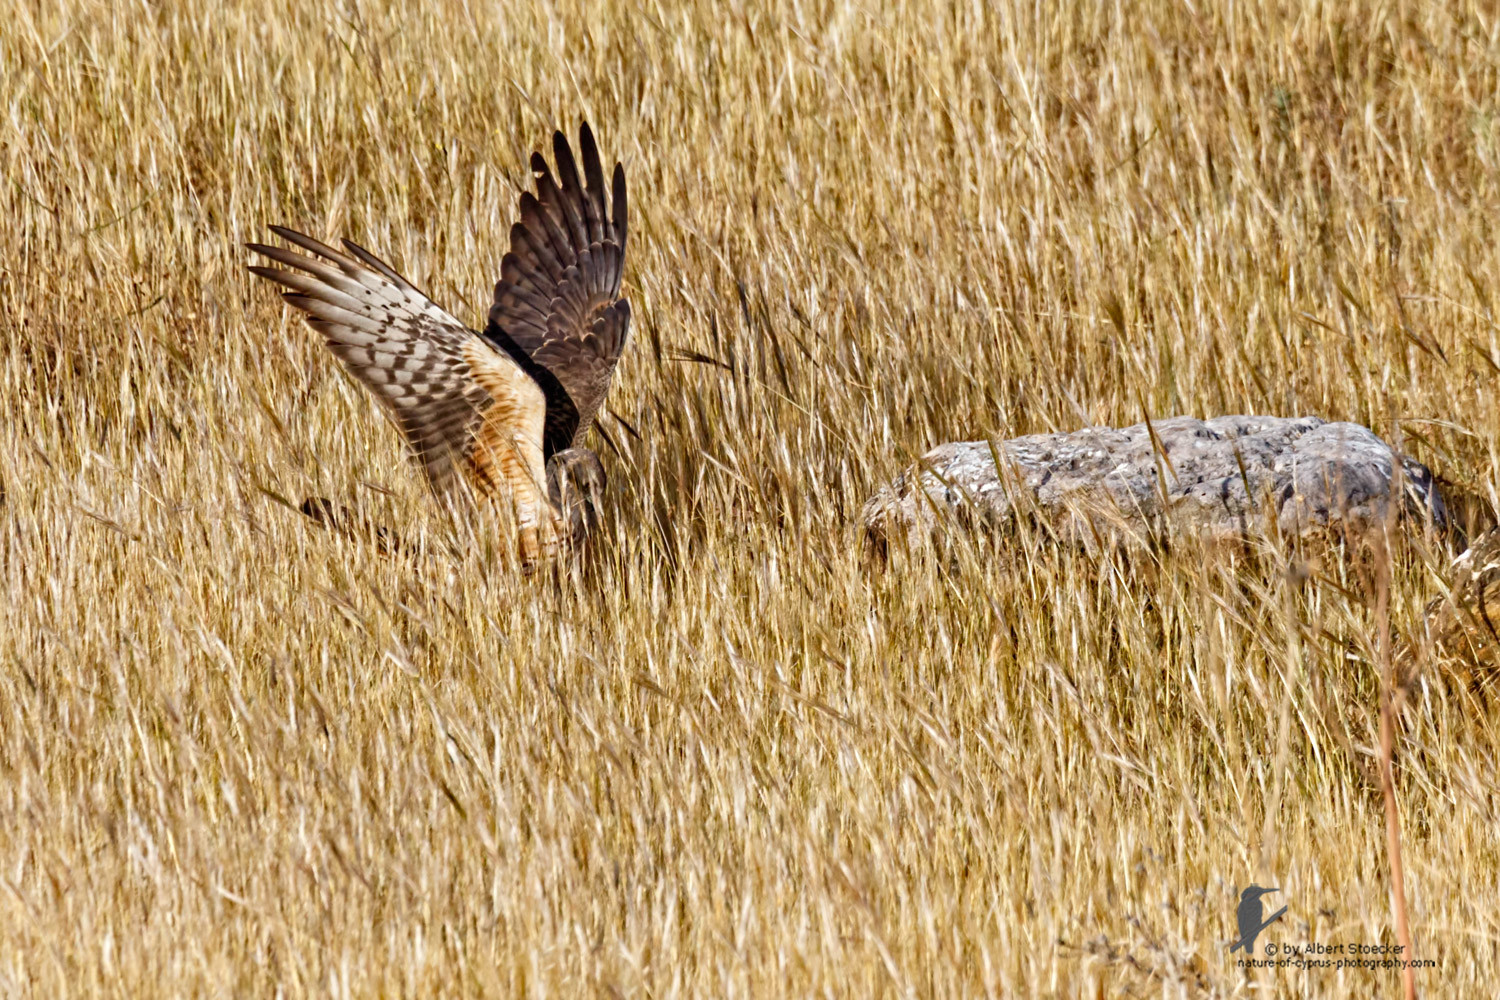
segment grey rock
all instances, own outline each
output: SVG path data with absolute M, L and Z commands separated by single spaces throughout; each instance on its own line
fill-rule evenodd
M 1143 537 L 1166 530 L 1200 532 L 1219 538 L 1244 537 L 1269 530 L 1300 535 L 1316 530 L 1362 531 L 1384 520 L 1391 491 L 1395 455 L 1389 445 L 1364 426 L 1309 417 L 1223 416 L 1205 421 L 1183 416 L 1121 428 L 1091 428 L 1069 433 L 1033 435 L 1002 441 L 957 442 L 939 445 L 865 504 L 863 520 L 872 541 L 946 532 L 954 526 L 1002 525 L 1021 517 L 1037 517 L 1065 538 L 1085 542 L 1124 535 Z M 1428 468 L 1402 457 L 1405 499 L 1400 514 L 1444 528 L 1449 515 Z

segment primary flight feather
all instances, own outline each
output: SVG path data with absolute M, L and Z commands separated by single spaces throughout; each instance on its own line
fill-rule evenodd
M 608 193 L 594 136 L 585 122 L 578 135 L 583 174 L 563 133 L 553 135 L 556 177 L 540 153 L 531 155 L 537 193 L 524 192 L 484 331 L 467 328 L 370 252 L 345 239 L 342 252 L 293 230 L 273 225 L 271 231 L 305 254 L 283 246 L 249 244 L 250 249 L 282 267 L 250 266 L 250 270 L 285 287 L 284 300 L 301 311 L 344 365 L 371 390 L 397 422 L 434 491 L 443 496 L 470 490 L 485 498 L 508 498 L 516 510 L 523 561 L 529 565 L 553 553 L 560 539 L 591 523 L 604 477 L 598 458 L 581 443 L 604 399 L 628 333 L 630 309 L 620 292 L 627 234 L 627 199 L 623 167 L 616 163 Z

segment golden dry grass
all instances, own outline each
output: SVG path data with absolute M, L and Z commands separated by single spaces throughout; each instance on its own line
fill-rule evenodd
M 1370 593 L 1335 561 L 1303 584 L 1285 552 L 1088 556 L 1021 534 L 938 567 L 910 558 L 867 574 L 852 518 L 877 483 L 935 442 L 1181 413 L 1309 413 L 1370 423 L 1482 497 L 1497 483 L 1500 259 L 1491 215 L 1500 201 L 1500 21 L 1482 4 L 936 4 L 397 3 L 0 1 L 0 485 L 0 991 L 7 995 L 1241 996 L 1390 994 L 1394 972 L 1243 973 L 1228 962 L 1237 886 L 1279 885 L 1289 912 L 1272 941 L 1392 940 L 1380 799 L 1367 767 L 1377 704 Z M 273 221 L 370 245 L 467 321 L 483 317 L 531 150 L 585 115 L 630 174 L 633 230 L 626 284 L 637 318 L 605 421 L 613 501 L 590 578 L 523 579 L 499 524 L 455 539 L 370 399 L 243 264 Z M 1430 683 L 1406 714 L 1398 761 L 1412 920 L 1431 995 L 1479 995 L 1500 980 L 1496 724 L 1460 685 Z M 330 496 L 420 541 L 413 557 L 321 531 L 265 494 Z M 1437 584 L 1432 548 L 1397 567 L 1394 624 L 1408 630 Z

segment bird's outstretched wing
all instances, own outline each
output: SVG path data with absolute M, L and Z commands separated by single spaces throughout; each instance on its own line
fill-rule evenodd
M 533 153 L 530 164 L 536 179 L 537 194 L 523 193 L 520 200 L 521 219 L 510 229 L 511 249 L 504 257 L 485 336 L 516 360 L 541 386 L 547 398 L 545 453 L 549 455 L 579 443 L 600 407 L 627 336 L 630 314 L 628 301 L 619 297 L 627 235 L 627 198 L 623 166 L 615 163 L 608 197 L 599 153 L 589 126 L 584 123 L 579 134 L 582 176 L 566 137 L 559 131 L 553 137 L 556 178 L 541 153 Z
M 430 300 L 380 259 L 348 240 L 342 241 L 347 254 L 285 227 L 273 226 L 271 231 L 307 254 L 279 246 L 248 244 L 251 250 L 284 267 L 251 266 L 250 271 L 286 287 L 285 301 L 305 313 L 308 324 L 323 335 L 330 349 L 360 381 L 367 385 L 399 425 L 436 493 L 451 494 L 467 484 L 484 496 L 509 495 L 514 499 L 522 532 L 523 558 L 532 561 L 555 543 L 553 516 L 547 503 L 542 443 L 546 401 L 540 386 L 513 361 Z

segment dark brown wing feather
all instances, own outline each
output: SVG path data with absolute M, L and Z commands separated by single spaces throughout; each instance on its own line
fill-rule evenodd
M 627 234 L 627 200 L 623 166 L 615 164 L 608 195 L 598 149 L 586 122 L 579 131 L 582 173 L 564 134 L 554 133 L 555 177 L 540 152 L 531 157 L 538 193 L 523 193 L 520 200 L 521 219 L 511 228 L 511 248 L 504 258 L 485 336 L 512 356 L 542 387 L 547 400 L 545 451 L 547 456 L 580 442 L 603 401 L 628 333 L 630 309 L 620 294 Z

